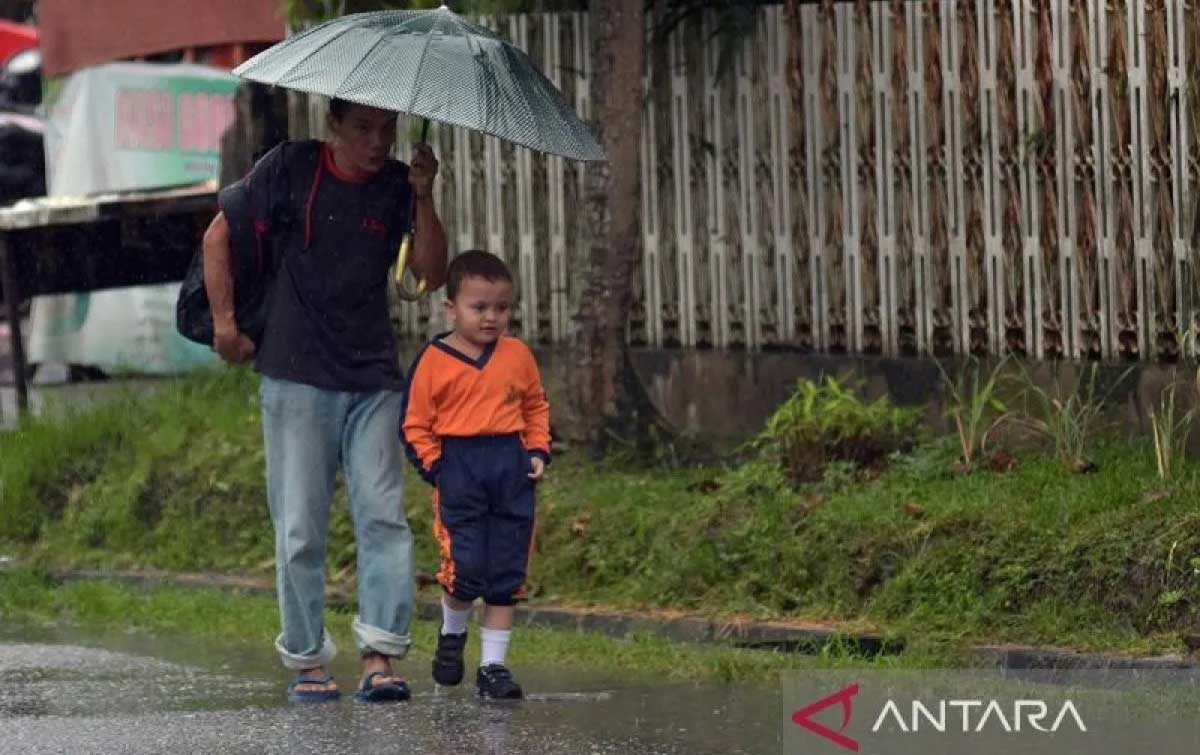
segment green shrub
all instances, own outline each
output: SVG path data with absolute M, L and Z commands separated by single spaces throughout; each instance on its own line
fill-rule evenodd
M 1016 416 L 1016 421 L 1034 434 L 1042 437 L 1052 444 L 1057 458 L 1065 470 L 1077 472 L 1094 472 L 1094 465 L 1088 457 L 1089 450 L 1104 425 L 1107 405 L 1115 389 L 1123 383 L 1133 371 L 1132 367 L 1126 369 L 1106 388 L 1099 387 L 1100 366 L 1094 363 L 1083 367 L 1074 375 L 1069 371 L 1054 367 L 1052 387 L 1045 388 L 1038 384 L 1028 366 L 1022 366 L 1019 384 L 1022 389 L 1025 406 Z M 1069 373 L 1065 381 L 1063 371 Z
M 1181 383 L 1178 367 L 1172 371 L 1170 383 L 1160 392 L 1158 405 L 1150 411 L 1150 419 L 1157 471 L 1161 480 L 1171 480 L 1178 475 L 1197 411 L 1197 400 L 1200 396 L 1200 369 L 1196 373 L 1192 386 L 1191 407 L 1185 410 L 1179 405 L 1183 401 L 1176 401 Z
M 940 363 L 936 363 L 942 375 L 946 402 L 945 416 L 952 422 L 959 447 L 960 462 L 964 471 L 969 471 L 986 451 L 990 436 L 1012 418 L 1012 413 L 1000 399 L 998 393 L 1000 378 L 1010 358 L 1003 358 L 987 372 L 976 356 L 970 355 L 962 361 L 956 377 L 951 377 Z
M 109 455 L 122 453 L 128 446 L 128 433 L 122 424 L 124 407 L 114 403 L 68 414 L 71 432 L 64 432 L 58 419 L 31 418 L 24 421 L 19 431 L 0 433 L 0 537 L 13 542 L 29 542 L 37 539 L 46 523 L 61 516 L 72 492 L 78 485 L 85 485 L 101 473 Z
M 867 403 L 858 396 L 857 386 L 831 377 L 827 377 L 819 382 L 805 379 L 799 381 L 793 394 L 776 410 L 754 442 L 756 447 L 779 458 L 794 483 L 818 481 L 823 478 L 827 465 L 835 461 L 848 462 L 860 468 L 882 468 L 892 453 L 909 449 L 913 445 L 920 420 L 920 409 L 894 407 L 886 397 Z

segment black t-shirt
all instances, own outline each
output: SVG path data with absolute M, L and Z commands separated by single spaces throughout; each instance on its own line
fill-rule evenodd
M 263 340 L 255 362 L 263 375 L 337 391 L 400 390 L 404 385 L 398 364 L 395 336 L 388 317 L 388 272 L 396 259 L 399 243 L 409 224 L 409 194 L 406 165 L 393 160 L 370 179 L 359 183 L 339 173 L 327 146 L 319 141 L 281 144 L 261 159 L 247 179 L 251 193 L 267 192 L 267 197 L 258 196 L 254 206 L 269 208 L 267 218 L 256 218 L 256 228 L 268 238 L 281 258 Z

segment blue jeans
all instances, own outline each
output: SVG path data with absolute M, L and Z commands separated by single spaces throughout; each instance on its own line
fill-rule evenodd
M 352 627 L 360 654 L 371 652 L 403 658 L 410 644 L 409 629 L 414 601 L 412 537 L 403 506 L 403 455 L 398 433 L 402 395 L 394 390 L 364 393 L 330 391 L 264 376 L 260 382 L 269 507 L 275 532 L 278 599 L 283 629 L 275 644 L 284 665 L 297 670 L 328 664 L 337 651 L 323 625 L 326 544 L 335 479 L 339 464 L 344 469 L 357 546 L 357 571 L 359 614 Z

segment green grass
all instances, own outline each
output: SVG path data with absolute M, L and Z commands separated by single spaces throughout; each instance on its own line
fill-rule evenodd
M 61 582 L 44 575 L 27 571 L 0 572 L 0 616 L 7 625 L 27 625 L 45 622 L 59 622 L 82 627 L 126 627 L 161 633 L 186 633 L 217 638 L 234 638 L 271 643 L 278 632 L 278 618 L 274 601 L 268 598 L 207 589 L 158 589 L 146 590 L 110 582 L 75 581 Z
M 217 639 L 258 642 L 270 647 L 279 629 L 274 599 L 243 592 L 163 587 L 147 589 L 105 581 L 59 581 L 31 571 L 0 572 L 0 621 L 11 628 L 55 622 L 86 629 L 113 629 L 149 631 L 161 636 L 196 635 Z M 624 671 L 669 678 L 764 683 L 774 683 L 782 671 L 805 668 L 872 667 L 878 668 L 911 667 L 935 664 L 934 659 L 915 656 L 867 661 L 833 644 L 817 657 L 789 653 L 674 643 L 643 632 L 621 639 L 589 632 L 522 626 L 515 634 L 510 656 L 514 664 L 543 664 L 571 670 L 600 670 L 616 673 Z M 350 611 L 329 610 L 326 617 L 327 627 L 338 646 L 352 647 Z M 416 620 L 412 630 L 414 653 L 424 657 L 436 643 L 436 624 Z M 469 660 L 474 661 L 474 646 L 468 648 Z
M 639 469 L 613 461 L 596 466 L 571 453 L 557 458 L 540 490 L 538 534 L 531 578 L 535 602 L 683 610 L 723 616 L 830 621 L 849 628 L 872 627 L 905 642 L 911 653 L 941 655 L 965 644 L 1017 642 L 1136 652 L 1179 652 L 1200 621 L 1200 478 L 1189 460 L 1169 484 L 1158 481 L 1151 442 L 1109 434 L 1088 451 L 1098 471 L 1084 475 L 1067 473 L 1046 447 L 1017 451 L 1018 469 L 1005 475 L 981 470 L 965 476 L 952 471 L 957 451 L 944 441 L 932 441 L 896 461 L 879 479 L 865 480 L 834 463 L 821 483 L 794 488 L 778 464 L 750 460 L 721 467 Z M 0 550 L 36 566 L 149 567 L 180 571 L 224 571 L 270 574 L 273 544 L 266 509 L 256 378 L 249 371 L 227 370 L 163 384 L 151 395 L 126 396 L 58 421 L 36 421 L 0 439 Z M 433 574 L 438 560 L 430 528 L 429 491 L 410 471 L 405 503 L 416 537 L 418 571 Z M 351 525 L 339 487 L 328 554 L 329 573 L 342 580 L 353 577 L 354 553 Z
M 935 447 L 909 459 L 877 481 L 792 491 L 777 468 L 752 463 L 732 471 L 700 470 L 669 476 L 574 469 L 559 476 L 562 495 L 547 493 L 542 510 L 539 583 L 547 598 L 569 600 L 581 595 L 597 602 L 631 606 L 666 604 L 687 609 L 743 613 L 762 618 L 789 616 L 874 624 L 915 641 L 1025 642 L 1135 651 L 1179 651 L 1181 633 L 1200 625 L 1200 513 L 1194 504 L 1200 491 L 1194 472 L 1165 488 L 1154 477 L 1150 444 L 1110 442 L 1095 449 L 1096 475 L 1069 475 L 1052 456 L 1027 455 L 1016 473 L 961 476 L 949 472 L 953 452 Z M 925 512 L 919 519 L 905 514 L 905 504 L 915 504 Z

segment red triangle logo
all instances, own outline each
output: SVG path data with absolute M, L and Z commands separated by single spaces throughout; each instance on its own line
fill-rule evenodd
M 794 723 L 821 737 L 826 739 L 843 748 L 855 752 L 859 752 L 859 745 L 857 741 L 841 733 L 845 730 L 851 719 L 852 713 L 852 698 L 859 693 L 859 684 L 853 684 L 841 690 L 796 711 L 792 717 Z M 839 730 L 835 731 L 813 720 L 813 716 L 821 711 L 838 703 L 842 705 L 843 721 Z

